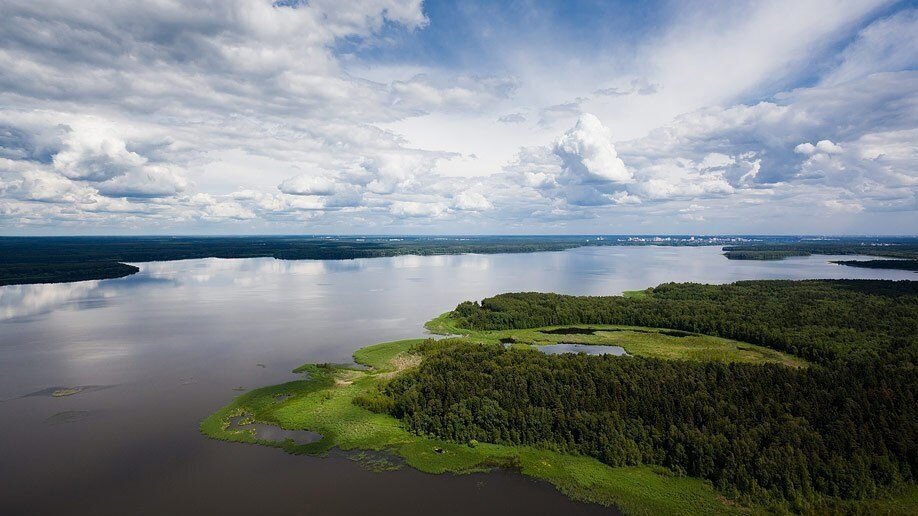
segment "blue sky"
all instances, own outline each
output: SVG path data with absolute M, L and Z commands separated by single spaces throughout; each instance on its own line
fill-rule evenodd
M 408 28 L 401 24 L 387 23 L 378 38 L 363 45 L 352 39 L 341 41 L 335 50 L 341 53 L 353 52 L 364 62 L 387 63 L 410 63 L 431 68 L 458 68 L 488 73 L 501 69 L 502 64 L 494 48 L 511 42 L 531 48 L 549 48 L 558 43 L 580 52 L 613 52 L 631 53 L 641 41 L 664 29 L 672 10 L 666 9 L 666 2 L 577 1 L 561 2 L 554 1 L 454 2 L 437 0 L 424 2 L 424 12 L 428 21 L 422 28 Z
M 918 91 L 918 9 L 914 3 L 877 0 L 738 2 L 463 1 L 378 0 L 287 2 L 243 0 L 143 3 L 123 1 L 2 0 L 0 22 L 0 234 L 299 233 L 800 233 L 914 234 L 918 223 Z

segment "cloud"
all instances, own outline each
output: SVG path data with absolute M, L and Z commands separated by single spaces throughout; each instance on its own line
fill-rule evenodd
M 410 201 L 394 201 L 389 208 L 389 213 L 398 218 L 435 218 L 443 216 L 447 212 L 447 207 L 439 203 L 429 203 Z
M 841 147 L 829 140 L 821 140 L 815 145 L 808 142 L 802 143 L 793 148 L 795 153 L 807 155 L 812 155 L 819 152 L 827 154 L 837 154 L 843 151 Z
M 519 177 L 524 185 L 537 189 L 543 197 L 564 199 L 568 203 L 579 206 L 596 206 L 624 202 L 633 202 L 624 190 L 623 185 L 633 182 L 633 176 L 618 156 L 608 130 L 597 117 L 590 114 L 582 114 L 572 128 L 565 132 L 549 147 L 521 149 L 516 161 L 507 167 L 506 171 Z
M 649 81 L 646 77 L 632 79 L 628 88 L 618 87 L 610 87 L 602 88 L 592 91 L 595 95 L 616 97 L 620 96 L 635 95 L 652 95 L 656 93 L 660 90 L 660 85 Z
M 146 167 L 132 169 L 122 174 L 97 184 L 96 187 L 100 194 L 110 197 L 131 197 L 148 198 L 173 196 L 185 190 L 189 184 L 186 179 L 166 166 L 144 166 Z
M 835 85 L 876 73 L 913 70 L 918 66 L 918 45 L 913 43 L 914 36 L 918 31 L 918 10 L 906 9 L 886 18 L 872 23 L 861 31 L 854 42 L 841 53 L 841 63 L 820 82 L 827 85 Z
M 395 81 L 389 86 L 393 96 L 393 104 L 403 109 L 420 112 L 425 112 L 436 109 L 443 111 L 475 111 L 510 97 L 518 87 L 518 81 L 511 77 L 489 77 L 461 76 L 444 82 L 448 84 L 439 84 L 430 76 L 419 74 L 406 81 Z
M 492 203 L 481 193 L 469 191 L 462 191 L 454 199 L 453 207 L 460 210 L 471 211 L 485 211 L 493 208 Z
M 327 196 L 333 195 L 337 189 L 336 182 L 325 177 L 307 174 L 302 174 L 283 181 L 278 187 L 281 192 L 292 195 L 304 195 Z
M 559 121 L 569 119 L 578 116 L 582 113 L 582 104 L 588 99 L 584 97 L 579 97 L 572 100 L 559 104 L 552 105 L 541 109 L 539 112 L 540 116 L 538 124 L 542 126 L 549 126 Z
M 575 126 L 567 132 L 555 143 L 553 151 L 562 161 L 562 169 L 571 181 L 581 183 L 627 183 L 632 181 L 633 177 L 617 154 L 607 128 L 592 114 L 584 114 L 578 120 Z
M 502 123 L 522 123 L 527 120 L 525 116 L 521 113 L 511 113 L 509 114 L 503 115 L 498 118 L 498 121 Z

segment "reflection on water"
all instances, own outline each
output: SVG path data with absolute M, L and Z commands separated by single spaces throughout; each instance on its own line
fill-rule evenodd
M 104 295 L 99 289 L 99 281 L 87 281 L 78 283 L 56 284 L 19 285 L 0 287 L 0 320 L 4 320 L 30 316 L 45 313 L 75 301 L 88 301 L 94 298 L 98 300 L 104 300 Z M 91 306 L 88 302 L 85 306 Z
M 828 263 L 833 257 L 802 257 L 778 262 L 726 261 L 718 248 L 581 248 L 562 252 L 507 255 L 413 256 L 335 261 L 288 261 L 269 259 L 211 259 L 137 264 L 141 272 L 121 279 L 61 284 L 0 287 L 0 466 L 0 514 L 80 512 L 90 513 L 267 512 L 364 513 L 369 499 L 380 512 L 406 513 L 405 492 L 411 490 L 415 513 L 512 513 L 553 514 L 597 511 L 594 507 L 570 502 L 550 487 L 513 474 L 437 478 L 406 470 L 376 475 L 350 462 L 289 456 L 276 450 L 206 440 L 196 431 L 200 420 L 237 395 L 232 388 L 274 384 L 296 378 L 290 371 L 304 362 L 348 363 L 353 350 L 371 343 L 420 336 L 423 322 L 463 301 L 510 291 L 544 291 L 596 295 L 640 289 L 667 281 L 728 282 L 744 279 L 787 278 L 867 278 L 914 279 L 913 273 L 844 267 Z M 112 386 L 105 389 L 85 389 L 72 396 L 27 396 L 63 386 Z
M 590 355 L 611 355 L 620 356 L 627 355 L 626 351 L 621 346 L 607 345 L 591 345 L 572 343 L 558 343 L 560 344 L 543 345 L 535 346 L 535 349 L 547 354 L 575 354 L 582 353 Z

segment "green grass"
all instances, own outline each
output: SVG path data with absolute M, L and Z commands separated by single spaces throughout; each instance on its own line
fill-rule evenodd
M 373 368 L 378 372 L 384 372 L 393 370 L 393 360 L 396 356 L 409 350 L 411 346 L 423 341 L 423 339 L 409 339 L 407 340 L 396 341 L 377 344 L 358 349 L 353 355 L 354 360 L 359 364 Z
M 645 298 L 649 296 L 648 288 L 647 290 L 641 290 L 625 291 L 622 293 L 622 297 L 629 298 Z
M 471 330 L 458 327 L 455 320 L 452 317 L 452 312 L 446 312 L 427 322 L 424 326 L 430 332 L 437 335 L 465 335 L 475 333 Z
M 569 325 L 517 330 L 475 331 L 459 328 L 448 312 L 427 323 L 426 328 L 435 334 L 462 334 L 469 340 L 484 343 L 497 343 L 511 339 L 516 343 L 535 346 L 563 343 L 572 343 L 592 345 L 611 345 L 623 347 L 629 355 L 675 360 L 688 360 L 751 363 L 756 364 L 777 363 L 792 367 L 804 367 L 809 364 L 801 358 L 764 347 L 723 338 L 697 334 L 669 335 L 665 329 L 627 326 L 593 325 Z M 594 335 L 576 334 L 563 335 L 543 333 L 560 328 L 574 328 L 596 330 Z M 642 290 L 637 295 L 646 295 Z

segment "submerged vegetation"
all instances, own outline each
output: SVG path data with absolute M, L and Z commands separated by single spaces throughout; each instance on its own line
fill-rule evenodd
M 322 454 L 330 449 L 383 451 L 401 457 L 407 465 L 429 472 L 468 472 L 506 466 L 550 482 L 574 498 L 618 506 L 630 513 L 728 513 L 762 509 L 913 514 L 918 508 L 915 480 L 918 435 L 915 358 L 918 344 L 918 285 L 914 282 L 862 281 L 761 281 L 721 285 L 667 284 L 627 297 L 578 297 L 547 294 L 506 294 L 475 303 L 465 303 L 427 324 L 433 332 L 459 335 L 439 341 L 402 341 L 372 346 L 355 352 L 355 361 L 368 367 L 304 365 L 305 379 L 246 393 L 202 423 L 202 430 L 211 437 L 280 447 L 294 453 Z M 323 439 L 309 444 L 259 440 L 253 432 L 231 428 L 231 419 L 238 418 L 321 433 Z M 545 355 L 531 348 L 557 342 L 622 345 L 630 356 Z

